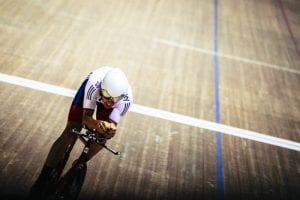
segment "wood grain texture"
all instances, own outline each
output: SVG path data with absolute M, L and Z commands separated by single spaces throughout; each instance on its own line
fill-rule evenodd
M 2 1 L 0 5 L 0 72 L 43 82 L 76 90 L 88 73 L 97 66 L 108 65 L 118 66 L 123 69 L 132 85 L 135 103 L 215 122 L 214 77 L 214 1 L 189 1 L 154 0 L 145 1 L 133 0 L 124 1 L 114 0 L 88 1 L 82 0 L 24 1 L 16 0 Z M 300 59 L 296 47 L 300 42 L 300 2 L 296 0 L 282 1 L 283 8 L 295 40 L 291 38 L 280 5 L 280 0 L 228 0 L 219 2 L 219 35 L 220 101 L 221 123 L 295 141 L 300 142 Z M 88 173 L 79 199 L 217 199 L 216 151 L 215 132 L 129 112 L 120 123 L 118 133 L 108 144 L 123 153 L 117 158 L 104 150 L 88 163 Z M 38 176 L 51 145 L 64 129 L 71 100 L 68 98 L 0 82 L 0 95 L 0 195 L 1 199 L 25 199 L 31 186 Z M 300 153 L 289 150 L 231 136 L 222 136 L 223 142 L 224 199 L 300 199 Z M 80 152 L 83 145 L 78 141 L 72 154 L 68 167 Z

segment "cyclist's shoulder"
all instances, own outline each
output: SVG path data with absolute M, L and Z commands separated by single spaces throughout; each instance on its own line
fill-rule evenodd
M 133 102 L 133 98 L 131 89 L 129 87 L 127 94 L 125 95 L 124 96 L 120 101 L 116 103 L 114 107 L 120 110 L 124 110 L 126 108 L 128 109 L 131 105 Z
M 91 87 L 95 87 L 93 88 L 99 89 L 102 81 L 104 78 L 106 74 L 111 68 L 109 67 L 101 67 L 96 69 L 95 69 L 92 71 L 90 73 L 87 77 L 88 81 L 88 84 L 85 86 L 89 88 Z
M 132 90 L 130 84 L 128 87 L 127 94 L 123 97 L 122 102 L 125 103 L 132 103 L 133 101 L 133 95 Z

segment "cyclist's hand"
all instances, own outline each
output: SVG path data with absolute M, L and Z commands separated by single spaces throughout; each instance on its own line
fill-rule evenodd
M 100 121 L 99 119 L 97 127 L 97 131 L 102 134 L 105 134 L 105 137 L 108 139 L 112 138 L 115 134 L 116 130 L 116 125 L 113 123 L 105 121 Z
M 105 121 L 103 121 L 97 120 L 97 130 L 96 128 L 97 132 L 101 133 L 105 133 L 107 130 L 107 123 L 106 125 Z
M 111 139 L 113 136 L 114 138 L 114 136 L 116 132 L 116 130 L 108 130 L 106 133 L 106 137 L 107 139 Z

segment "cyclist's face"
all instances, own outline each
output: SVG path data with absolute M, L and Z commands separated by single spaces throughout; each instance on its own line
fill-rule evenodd
M 103 104 L 105 108 L 112 108 L 114 104 L 114 102 L 110 99 L 103 97 L 102 98 L 102 104 Z
M 111 97 L 108 92 L 104 89 L 101 89 L 102 102 L 105 108 L 109 108 L 113 107 L 113 105 L 117 102 L 122 99 L 122 96 L 118 97 Z

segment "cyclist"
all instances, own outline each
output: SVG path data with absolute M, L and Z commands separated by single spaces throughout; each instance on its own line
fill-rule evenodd
M 67 125 L 60 137 L 55 141 L 51 148 L 40 175 L 32 188 L 31 192 L 38 192 L 38 190 L 42 190 L 43 184 L 45 182 L 50 178 L 50 174 L 63 158 L 65 152 L 69 145 L 73 145 L 77 141 L 77 136 L 70 131 L 75 128 L 80 129 L 84 126 L 90 129 L 94 129 L 99 133 L 104 135 L 108 139 L 112 138 L 115 134 L 117 129 L 117 125 L 120 121 L 121 117 L 125 115 L 132 103 L 132 91 L 125 74 L 120 69 L 107 66 L 93 70 L 83 82 L 74 98 L 69 112 Z M 88 153 L 85 159 L 86 163 L 89 160 L 103 148 L 102 145 L 92 144 Z M 95 112 L 96 119 L 92 118 Z

